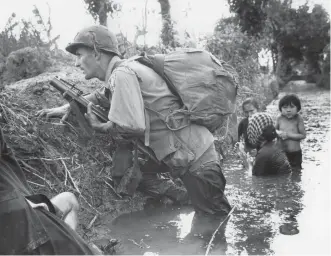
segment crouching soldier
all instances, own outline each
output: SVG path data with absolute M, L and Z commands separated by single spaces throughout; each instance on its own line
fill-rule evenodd
M 49 200 L 45 195 L 40 194 L 34 195 L 29 186 L 23 172 L 11 150 L 6 144 L 2 131 L 0 128 L 0 228 L 1 232 L 0 239 L 0 254 L 39 254 L 43 255 L 76 254 L 100 254 L 100 251 L 93 247 L 87 245 L 79 235 L 75 231 L 78 223 L 77 218 L 77 212 L 79 208 L 78 201 L 72 193 L 66 192 L 60 194 Z
M 189 198 L 196 211 L 212 214 L 225 215 L 229 212 L 231 208 L 224 193 L 226 181 L 221 170 L 219 156 L 215 149 L 213 136 L 206 127 L 191 123 L 185 125 L 182 129 L 174 130 L 169 129 L 164 119 L 168 114 L 182 107 L 178 97 L 172 93 L 163 79 L 151 69 L 133 60 L 121 60 L 116 36 L 105 27 L 101 26 L 91 26 L 80 31 L 76 36 L 73 43 L 69 44 L 65 50 L 77 56 L 76 66 L 81 68 L 85 74 L 85 79 L 97 78 L 105 83 L 104 88 L 85 97 L 95 104 L 109 108 L 108 117 L 110 121 L 104 123 L 100 122 L 91 110 L 91 102 L 87 109 L 86 118 L 95 131 L 107 133 L 128 135 L 139 140 L 153 152 L 160 164 L 156 164 L 149 160 L 144 166 L 142 172 L 149 171 L 157 172 L 161 170 L 170 172 L 173 177 L 179 177 L 183 182 L 187 190 Z M 45 109 L 36 114 L 49 116 L 64 115 L 68 112 L 69 104 L 64 106 L 51 109 Z M 117 177 L 124 173 L 112 173 Z M 122 145 L 121 151 L 127 147 Z

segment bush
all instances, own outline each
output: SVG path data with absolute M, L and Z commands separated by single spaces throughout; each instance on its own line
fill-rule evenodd
M 261 71 L 258 59 L 258 54 L 263 46 L 263 42 L 255 38 L 248 36 L 240 31 L 240 28 L 233 23 L 226 20 L 220 20 L 215 29 L 215 33 L 206 39 L 206 49 L 216 56 L 220 59 L 225 61 L 235 68 L 239 76 L 239 87 L 237 99 L 237 110 L 238 122 L 243 115 L 241 105 L 244 100 L 249 97 L 254 97 L 260 104 L 261 109 L 264 109 L 268 103 L 272 101 L 278 95 L 279 89 L 279 82 L 274 75 L 266 74 Z M 226 155 L 230 146 L 233 142 L 230 137 L 236 134 L 237 127 L 232 127 L 229 129 L 231 134 L 221 132 L 215 136 L 221 141 L 220 145 L 221 145 L 224 155 Z
M 0 51 L 0 75 L 4 72 L 6 64 L 6 59 L 1 53 Z
M 11 82 L 20 80 L 25 78 L 29 78 L 37 75 L 42 73 L 50 64 L 49 55 L 45 50 L 28 47 L 20 49 L 9 54 L 6 61 L 6 70 L 4 74 L 4 80 L 7 82 Z
M 329 89 L 330 89 L 330 44 L 328 44 L 325 48 L 323 52 L 324 57 L 322 62 L 321 65 L 321 69 L 322 73 L 320 77 L 317 82 L 317 86 L 322 88 Z
M 4 29 L 0 34 L 0 85 L 4 82 L 10 82 L 40 74 L 49 63 L 46 56 L 52 51 L 57 50 L 57 44 L 56 42 L 59 36 L 51 37 L 52 24 L 49 16 L 45 23 L 37 7 L 32 10 L 36 21 L 27 21 L 23 19 L 19 20 L 14 12 L 9 18 Z M 11 53 L 24 48 L 26 49 L 11 55 Z

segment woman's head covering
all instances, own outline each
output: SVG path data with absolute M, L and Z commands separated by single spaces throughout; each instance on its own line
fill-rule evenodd
M 249 143 L 256 147 L 265 139 L 263 135 L 266 129 L 270 130 L 270 128 L 274 130 L 275 136 L 276 134 L 272 118 L 268 114 L 259 112 L 253 115 L 249 120 L 249 122 L 247 130 L 247 135 Z

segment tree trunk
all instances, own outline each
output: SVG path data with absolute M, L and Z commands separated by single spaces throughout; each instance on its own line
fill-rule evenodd
M 277 45 L 277 56 L 276 71 L 275 69 L 276 75 L 280 75 L 281 70 L 282 58 L 283 60 L 282 55 L 282 50 L 280 45 Z
M 170 10 L 170 4 L 169 0 L 158 0 L 158 1 L 160 4 L 161 8 L 161 12 L 163 23 L 162 31 L 161 34 L 161 38 L 163 43 L 166 47 L 170 47 L 174 48 L 180 45 L 176 42 L 174 35 L 175 35 L 175 33 L 173 28 L 173 24 L 171 19 Z
M 106 26 L 107 28 L 107 8 L 106 3 L 105 1 L 101 1 L 100 4 L 100 8 L 98 12 L 99 20 L 100 25 Z
M 277 47 L 277 61 L 276 66 L 275 73 L 278 83 L 280 86 L 281 87 L 285 86 L 285 83 L 282 78 L 282 71 L 283 59 L 282 46 L 278 44 Z

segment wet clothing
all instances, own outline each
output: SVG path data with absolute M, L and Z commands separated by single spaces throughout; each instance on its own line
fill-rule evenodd
M 176 184 L 173 180 L 169 178 L 165 178 L 162 174 L 171 172 L 168 166 L 161 162 L 161 164 L 155 163 L 152 159 L 148 159 L 145 164 L 141 166 L 141 170 L 143 175 L 143 178 L 137 189 L 155 198 L 158 198 L 162 196 L 169 198 L 177 203 L 184 204 L 188 204 L 188 196 L 187 191 L 182 185 Z
M 214 154 L 215 149 L 214 145 L 213 144 L 197 162 L 199 167 L 196 169 L 186 172 L 181 178 L 188 192 L 188 195 L 190 199 L 192 204 L 197 212 L 201 212 L 206 213 L 217 215 L 224 215 L 228 214 L 231 209 L 231 207 L 224 193 L 225 188 L 226 180 L 221 170 L 220 164 L 216 161 L 210 162 L 205 162 L 203 158 L 210 154 Z
M 182 187 L 175 184 L 173 180 L 160 176 L 160 173 L 164 173 L 169 172 L 169 167 L 163 163 L 159 164 L 150 159 L 145 162 L 146 163 L 139 162 L 139 168 L 142 174 L 142 178 L 137 189 L 142 192 L 154 198 L 167 197 L 174 201 L 178 203 L 184 204 L 188 201 L 186 189 Z M 119 184 L 123 176 L 123 172 L 132 166 L 133 166 L 133 147 L 132 143 L 122 141 L 118 143 L 116 149 L 113 156 L 113 165 L 111 169 L 112 177 L 115 182 L 115 188 Z
M 188 172 L 193 172 L 208 163 L 220 163 L 219 155 L 216 152 L 214 145 L 214 137 L 206 127 L 194 124 L 185 123 L 185 120 L 181 121 L 173 120 L 177 126 L 185 127 L 178 130 L 170 130 L 165 122 L 166 116 L 182 107 L 178 98 L 172 94 L 164 80 L 151 69 L 133 60 L 128 60 L 122 61 L 118 58 L 114 57 L 110 63 L 107 71 L 105 87 L 94 93 L 95 97 L 92 101 L 100 105 L 105 102 L 104 107 L 110 106 L 108 118 L 114 123 L 119 131 L 125 131 L 138 138 L 155 153 L 156 158 L 161 162 L 168 166 L 171 174 L 174 178 L 182 177 Z M 219 179 L 221 191 L 221 196 L 225 198 L 223 194 L 225 185 L 225 180 Z M 210 185 L 210 181 L 206 181 L 205 185 Z M 107 91 L 110 96 L 107 100 Z
M 240 141 L 242 137 L 243 138 L 245 147 L 245 151 L 249 151 L 255 148 L 254 147 L 250 142 L 249 142 L 247 134 L 247 130 L 249 121 L 248 118 L 245 118 L 241 120 L 238 126 L 238 137 Z
M 1 129 L 0 132 L 0 226 L 0 254 L 36 254 L 40 253 L 45 254 L 92 254 L 92 252 L 84 241 L 79 237 L 77 233 L 68 226 L 54 214 L 42 208 L 37 208 L 33 209 L 26 200 L 27 198 L 35 203 L 43 202 L 49 205 L 50 209 L 54 210 L 49 200 L 44 200 L 43 196 L 33 195 L 23 172 L 15 158 L 10 148 L 7 147 Z
M 293 170 L 301 170 L 302 168 L 302 152 L 300 149 L 299 151 L 291 152 L 286 152 L 286 155 L 291 166 Z
M 285 153 L 278 144 L 274 141 L 270 142 L 267 142 L 258 150 L 253 167 L 252 171 L 254 175 L 258 176 L 267 175 L 273 175 L 291 172 L 291 167 L 289 163 Z

